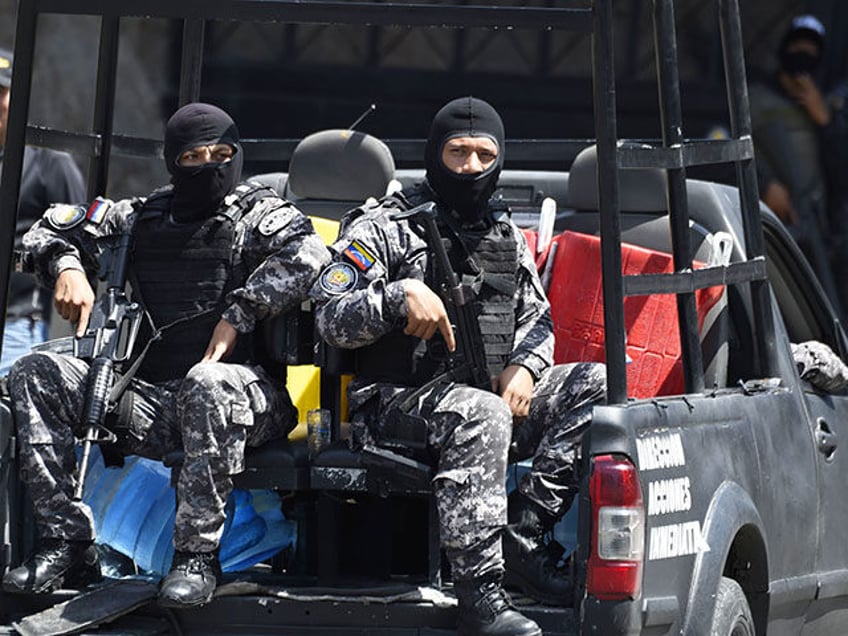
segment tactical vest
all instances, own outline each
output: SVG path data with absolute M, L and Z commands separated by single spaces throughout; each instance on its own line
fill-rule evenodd
M 226 294 L 244 284 L 247 274 L 239 252 L 236 248 L 236 224 L 260 197 L 267 196 L 267 189 L 251 186 L 239 186 L 234 197 L 230 196 L 220 210 L 211 217 L 193 222 L 175 223 L 170 214 L 172 191 L 168 189 L 152 194 L 140 210 L 134 228 L 134 246 L 131 270 L 131 282 L 135 299 L 139 300 L 151 318 L 154 328 L 163 330 L 160 339 L 152 343 L 139 369 L 138 375 L 151 383 L 184 377 L 190 368 L 201 360 L 215 327 L 226 306 Z M 240 363 L 250 361 L 254 348 L 252 336 L 239 335 L 235 349 L 226 361 Z
M 470 286 L 475 291 L 473 306 L 479 322 L 488 369 L 491 377 L 495 377 L 503 370 L 513 349 L 515 332 L 515 294 L 518 263 L 517 246 L 512 227 L 504 218 L 500 218 L 488 228 L 480 231 L 451 232 L 446 227 L 441 230 L 454 271 L 459 275 L 463 283 Z M 427 283 L 435 288 L 439 283 L 432 265 L 434 259 L 430 258 L 428 264 Z M 439 345 L 437 340 L 431 339 L 430 350 Z M 452 307 L 448 306 L 448 311 L 452 318 Z M 436 332 L 440 340 L 442 335 Z
M 515 332 L 515 295 L 518 266 L 517 243 L 513 228 L 503 213 L 498 213 L 490 227 L 477 231 L 460 230 L 457 226 L 440 224 L 440 232 L 445 242 L 452 267 L 464 284 L 468 284 L 476 291 L 472 305 L 479 322 L 489 374 L 494 379 L 505 366 L 513 349 Z M 357 357 L 357 373 L 373 379 L 412 386 L 421 385 L 447 370 L 448 350 L 439 331 L 427 342 L 405 335 L 401 328 L 392 331 L 375 343 L 360 350 Z M 429 250 L 427 270 L 424 281 L 433 289 L 441 289 L 443 280 L 437 278 L 433 253 Z M 417 196 L 401 201 L 404 208 L 417 204 Z M 451 306 L 446 303 L 452 324 L 457 325 Z

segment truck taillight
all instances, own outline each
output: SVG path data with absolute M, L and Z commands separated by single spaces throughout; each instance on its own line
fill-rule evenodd
M 640 589 L 642 562 L 644 551 L 644 524 L 645 514 L 638 475 L 635 466 L 626 459 L 610 455 L 594 457 L 590 481 L 590 495 L 593 525 L 592 545 L 587 567 L 587 594 L 602 600 L 621 600 L 636 597 Z

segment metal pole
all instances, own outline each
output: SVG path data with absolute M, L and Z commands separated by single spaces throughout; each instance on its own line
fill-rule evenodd
M 682 118 L 677 61 L 676 28 L 672 0 L 654 0 L 654 39 L 657 69 L 663 141 L 664 147 L 677 147 L 683 145 Z M 702 392 L 704 388 L 704 377 L 698 325 L 697 305 L 694 292 L 676 294 L 680 342 L 686 391 L 690 393 Z M 685 168 L 667 169 L 667 192 L 674 267 L 676 272 L 691 270 L 692 266 Z
M 732 137 L 736 139 L 751 139 L 751 126 L 746 74 L 743 56 L 744 44 L 737 0 L 719 0 L 719 17 L 724 56 L 724 63 Z M 777 353 L 769 283 L 765 280 L 755 280 L 750 283 L 755 333 L 753 343 L 756 348 L 755 371 L 762 376 L 779 376 L 779 359 Z M 747 256 L 749 260 L 765 256 L 765 247 L 760 215 L 758 189 L 755 162 L 752 158 L 735 162 L 743 221 Z
M 18 207 L 28 113 L 31 91 L 31 82 L 35 45 L 37 18 L 33 3 L 23 0 L 19 7 L 15 44 L 12 86 L 3 161 L 2 178 L 0 178 L 0 236 L 5 237 L 5 252 L 10 258 L 0 259 L 0 279 L 3 283 L 0 287 L 0 305 L 3 309 L 0 319 L 0 334 L 5 328 L 5 311 L 8 301 L 8 283 L 11 275 L 15 230 Z
M 31 1 L 21 0 L 18 10 L 11 92 L 0 189 L 0 236 L 4 237 L 6 259 L 0 259 L 0 306 L 3 310 L 0 314 L 0 334 L 5 330 L 6 307 L 8 302 L 8 285 L 11 275 L 13 248 L 24 153 L 29 104 L 31 95 L 31 82 L 37 26 L 37 14 Z M 10 560 L 4 563 L 0 557 L 0 568 L 20 563 L 25 555 L 28 532 L 25 513 L 25 500 L 17 471 L 10 471 L 9 482 L 5 493 L 8 497 Z M 9 440 L 8 453 L 14 448 L 14 440 Z
M 205 29 L 205 20 L 197 18 L 184 19 L 179 96 L 179 107 L 199 100 L 202 69 Z
M 627 403 L 627 385 L 625 355 L 625 336 L 621 247 L 621 233 L 619 211 L 619 186 L 617 166 L 617 134 L 615 104 L 615 84 L 613 50 L 612 0 L 597 0 L 593 15 L 594 31 L 592 36 L 594 113 L 597 143 L 598 186 L 599 196 L 602 263 L 606 361 L 607 367 L 607 401 L 612 404 Z
M 120 18 L 104 16 L 101 20 L 101 28 L 93 126 L 93 132 L 99 136 L 100 145 L 99 153 L 90 159 L 88 194 L 91 199 L 106 192 L 111 151 L 116 88 Z

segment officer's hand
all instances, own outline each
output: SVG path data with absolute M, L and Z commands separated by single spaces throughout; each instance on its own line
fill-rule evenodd
M 452 328 L 444 305 L 440 297 L 424 283 L 416 279 L 405 279 L 404 284 L 407 308 L 407 327 L 403 330 L 405 334 L 428 340 L 434 335 L 437 329 L 442 333 L 448 348 L 451 352 L 455 350 L 455 340 Z
M 229 356 L 234 348 L 238 335 L 236 329 L 228 322 L 222 319 L 217 323 L 204 355 L 201 362 L 217 362 Z
M 804 73 L 802 74 L 794 75 L 788 89 L 790 94 L 806 111 L 811 120 L 818 126 L 823 127 L 830 123 L 830 110 L 818 86 L 815 81 L 809 74 Z
M 520 365 L 510 365 L 505 368 L 495 380 L 496 384 L 495 389 L 508 404 L 515 418 L 523 418 L 528 415 L 534 384 L 534 379 L 528 369 Z
M 63 318 L 76 325 L 75 333 L 77 337 L 83 336 L 87 327 L 95 298 L 95 294 L 85 274 L 81 271 L 74 269 L 65 269 L 58 275 L 54 290 L 54 305 L 57 311 Z

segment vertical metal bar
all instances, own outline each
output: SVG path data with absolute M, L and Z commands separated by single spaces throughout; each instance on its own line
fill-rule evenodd
M 120 18 L 116 16 L 102 16 L 101 27 L 94 113 L 93 120 L 93 132 L 99 136 L 100 152 L 90 159 L 88 187 L 89 199 L 106 193 L 111 149 L 117 76 Z
M 602 260 L 606 363 L 607 367 L 607 401 L 612 404 L 627 403 L 627 385 L 625 355 L 625 331 L 623 305 L 623 289 L 621 247 L 621 233 L 619 211 L 619 186 L 617 166 L 617 138 L 613 44 L 612 0 L 598 0 L 595 4 L 593 17 L 594 25 L 592 40 L 593 56 L 593 86 L 595 127 L 597 140 L 598 176 Z
M 184 20 L 179 95 L 179 106 L 198 101 L 200 92 L 205 30 L 205 20 L 201 18 L 192 18 Z
M 538 53 L 538 58 L 536 66 L 536 73 L 543 78 L 551 73 L 552 67 L 553 33 L 550 30 L 546 29 L 539 34 Z M 547 0 L 544 6 L 549 7 L 553 6 L 556 0 Z
M 330 436 L 332 441 L 341 440 L 342 395 L 344 390 L 340 373 L 331 373 L 322 368 L 320 373 L 319 386 L 319 401 L 321 408 L 329 409 L 331 414 L 331 432 Z
M 667 147 L 679 147 L 683 144 L 682 119 L 677 61 L 676 28 L 672 0 L 654 0 L 654 38 L 659 90 L 663 143 Z M 678 293 L 676 297 L 685 386 L 687 392 L 701 392 L 704 388 L 703 364 L 700 343 L 696 300 L 694 292 Z M 689 234 L 689 220 L 685 168 L 667 169 L 667 190 L 674 267 L 677 272 L 692 269 L 691 248 Z
M 31 0 L 23 0 L 19 3 L 15 40 L 14 63 L 12 71 L 12 87 L 7 124 L 2 174 L 0 181 L 0 236 L 5 243 L 3 253 L 10 256 L 0 259 L 0 307 L 0 333 L 4 333 L 8 292 L 8 285 L 11 275 L 13 249 L 25 144 L 37 26 L 37 13 Z M 21 493 L 21 484 L 16 470 L 11 472 L 6 492 L 0 495 L 8 495 L 9 529 L 9 562 L 1 565 L 12 566 L 20 563 L 27 552 L 27 528 L 26 499 Z M 15 449 L 15 439 L 9 439 L 9 452 Z
M 283 48 L 284 52 L 284 59 L 288 65 L 297 62 L 297 54 L 298 50 L 297 43 L 298 30 L 301 25 L 295 24 L 286 24 L 284 30 L 284 44 Z
M 0 287 L 0 305 L 4 310 L 0 315 L 0 334 L 5 329 L 5 310 L 8 300 L 8 283 L 10 279 L 16 222 L 29 106 L 31 94 L 31 81 L 36 37 L 37 15 L 32 2 L 22 0 L 19 7 L 15 41 L 14 62 L 12 73 L 12 87 L 3 160 L 2 178 L 0 182 L 0 234 L 5 242 L 5 253 L 11 256 L 0 260 L 0 279 L 3 283 Z
M 751 126 L 746 74 L 743 56 L 743 42 L 738 0 L 719 0 L 719 19 L 724 55 L 724 64 L 732 138 L 737 139 L 751 139 Z M 755 372 L 762 376 L 779 376 L 779 361 L 777 353 L 769 283 L 765 280 L 757 280 L 750 283 L 752 299 L 755 334 L 753 342 L 756 349 L 755 360 Z M 753 158 L 735 162 L 744 229 L 744 234 L 748 259 L 764 256 L 765 246 L 761 222 L 755 162 Z
M 376 26 L 368 27 L 368 52 L 366 58 L 365 66 L 369 68 L 375 68 L 379 67 L 380 61 L 380 45 L 382 33 L 382 27 Z
M 454 30 L 453 39 L 453 53 L 451 61 L 450 70 L 459 73 L 464 71 L 466 67 L 466 60 L 465 49 L 468 41 L 466 28 L 459 28 Z M 464 5 L 468 4 L 468 0 L 460 0 L 459 4 Z
M 451 71 L 458 73 L 465 71 L 465 51 L 467 40 L 466 28 L 455 29 L 452 40 L 453 42 L 453 52 L 451 66 Z
M 643 4 L 642 0 L 631 0 L 630 9 L 629 28 L 627 36 L 625 67 L 625 77 L 635 78 L 638 72 L 639 52 L 639 45 L 642 35 L 641 20 L 642 8 Z

